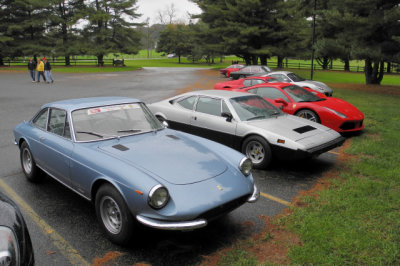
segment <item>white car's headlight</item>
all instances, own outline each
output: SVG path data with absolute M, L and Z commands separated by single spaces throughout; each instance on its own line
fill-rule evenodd
M 163 186 L 159 184 L 159 185 L 154 186 L 150 191 L 149 195 L 148 202 L 150 206 L 156 209 L 159 209 L 163 207 L 168 203 L 169 199 L 169 194 L 167 189 Z
M 10 228 L 2 226 L 0 226 L 0 265 L 19 265 L 20 260 L 20 256 L 18 243 L 16 237 L 14 233 Z
M 251 160 L 249 158 L 245 157 L 240 161 L 239 168 L 242 173 L 246 176 L 249 176 L 251 173 L 253 165 Z
M 344 114 L 334 110 L 327 107 L 324 107 L 324 108 L 337 115 L 338 115 L 339 117 L 346 118 L 348 117 Z

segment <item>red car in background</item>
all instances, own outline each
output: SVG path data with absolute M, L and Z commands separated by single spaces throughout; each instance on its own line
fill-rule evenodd
M 264 83 L 273 82 L 277 82 L 277 80 L 271 77 L 261 77 L 254 76 L 250 77 L 240 79 L 221 82 L 217 83 L 214 85 L 214 89 L 221 90 L 230 90 L 245 87 L 251 86 Z
M 288 83 L 265 83 L 249 87 L 231 90 L 251 93 L 259 95 L 267 100 L 287 113 L 308 119 L 315 122 L 320 123 L 330 128 L 339 132 L 348 132 L 359 131 L 364 128 L 363 122 L 364 118 L 364 114 L 351 104 L 343 100 L 332 97 L 321 97 L 299 86 Z
M 237 71 L 244 67 L 244 65 L 240 64 L 235 64 L 231 65 L 225 68 L 219 70 L 220 74 L 224 75 L 226 77 L 230 77 L 230 73 L 236 71 Z

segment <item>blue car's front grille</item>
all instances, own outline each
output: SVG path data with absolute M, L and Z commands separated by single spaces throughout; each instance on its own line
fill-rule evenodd
M 248 198 L 252 195 L 246 195 L 229 202 L 219 206 L 201 214 L 196 218 L 202 218 L 207 220 L 208 221 L 215 219 L 233 210 L 247 202 Z

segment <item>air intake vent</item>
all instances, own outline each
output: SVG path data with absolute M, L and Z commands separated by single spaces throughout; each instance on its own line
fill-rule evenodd
M 169 137 L 176 140 L 179 140 L 180 138 L 174 135 L 166 135 Z
M 125 151 L 129 150 L 129 148 L 120 144 L 116 144 L 118 145 L 111 146 L 114 148 L 121 151 Z
M 300 134 L 304 134 L 303 133 L 311 131 L 316 129 L 317 128 L 308 125 L 306 126 L 305 126 L 294 129 L 294 131 Z

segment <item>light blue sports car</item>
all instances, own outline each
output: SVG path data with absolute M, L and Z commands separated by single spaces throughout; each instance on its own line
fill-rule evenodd
M 246 202 L 255 202 L 259 196 L 259 192 L 253 181 L 251 161 L 238 152 L 220 144 L 195 136 L 169 129 L 159 122 L 142 101 L 121 97 L 101 97 L 66 100 L 47 104 L 29 121 L 25 121 L 14 128 L 15 143 L 19 146 L 22 169 L 28 180 L 34 182 L 39 179 L 43 171 L 75 192 L 94 203 L 98 219 L 110 241 L 119 244 L 126 244 L 134 232 L 136 221 L 154 228 L 170 230 L 190 230 L 206 226 L 208 222 L 240 206 Z

